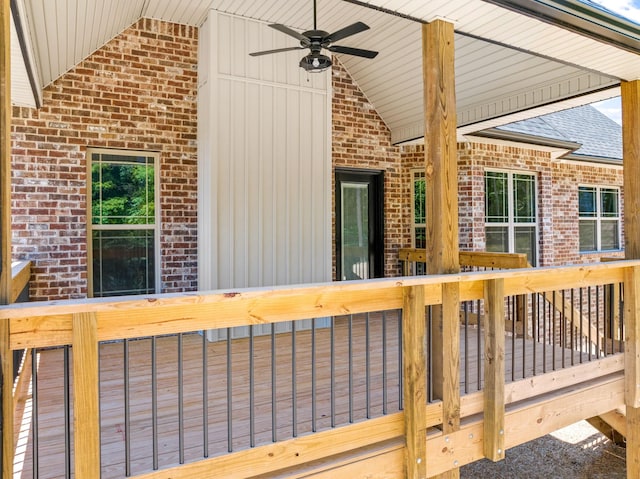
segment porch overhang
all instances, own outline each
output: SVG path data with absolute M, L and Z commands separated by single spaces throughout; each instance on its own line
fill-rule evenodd
M 640 28 L 632 22 L 582 2 L 505 2 L 501 0 L 437 0 L 429 2 L 409 2 L 398 0 L 320 0 L 318 4 L 318 24 L 330 32 L 356 21 L 364 21 L 372 28 L 349 39 L 349 46 L 379 50 L 380 54 L 372 60 L 340 55 L 340 59 L 392 132 L 392 141 L 397 144 L 422 138 L 424 130 L 422 88 L 420 25 L 436 18 L 447 18 L 455 25 L 457 114 L 460 135 L 619 95 L 619 81 L 640 79 L 639 37 Z M 44 6 L 33 0 L 12 0 L 12 8 L 23 11 L 15 32 L 24 31 L 23 48 L 11 51 L 15 62 L 12 96 L 13 104 L 24 104 L 23 94 L 31 90 L 32 102 L 37 104 L 37 93 L 117 34 L 139 19 L 145 17 L 200 26 L 211 9 L 271 23 L 277 22 L 298 30 L 307 30 L 313 22 L 313 3 L 307 0 L 205 0 L 184 5 L 177 0 L 116 0 L 109 2 L 62 0 Z M 294 39 L 283 38 L 283 46 L 288 46 Z

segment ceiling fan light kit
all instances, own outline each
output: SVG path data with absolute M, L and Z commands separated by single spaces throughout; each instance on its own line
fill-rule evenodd
M 322 49 L 337 53 L 341 53 L 366 58 L 375 58 L 379 52 L 336 45 L 331 44 L 335 42 L 369 29 L 367 25 L 362 22 L 357 22 L 332 33 L 317 29 L 316 20 L 316 1 L 314 0 L 314 29 L 301 33 L 281 24 L 269 24 L 270 27 L 295 38 L 300 41 L 300 46 L 290 47 L 251 53 L 250 56 L 260 56 L 268 54 L 305 49 L 309 49 L 311 52 L 300 60 L 299 66 L 308 72 L 314 73 L 324 71 L 331 67 L 332 63 L 329 56 L 322 54 Z

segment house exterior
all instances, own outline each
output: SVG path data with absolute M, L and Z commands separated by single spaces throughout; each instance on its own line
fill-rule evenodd
M 10 117 L 6 99 L 0 115 L 2 169 L 3 225 L 2 293 L 9 304 L 14 284 L 31 284 L 31 304 L 2 307 L 0 327 L 3 391 L 13 391 L 13 352 L 28 349 L 33 368 L 23 367 L 15 394 L 2 394 L 3 478 L 14 474 L 14 431 L 31 429 L 31 468 L 50 463 L 43 452 L 52 450 L 60 468 L 86 478 L 102 475 L 102 455 L 115 446 L 113 476 L 130 475 L 132 462 L 149 461 L 135 473 L 184 477 L 313 473 L 318 477 L 435 477 L 482 458 L 502 461 L 505 450 L 582 419 L 611 417 L 623 405 L 627 411 L 615 428 L 627 436 L 629 478 L 638 476 L 639 412 L 640 284 L 637 183 L 640 153 L 635 142 L 640 94 L 639 28 L 587 3 L 568 26 L 547 3 L 537 11 L 499 0 L 444 0 L 436 3 L 327 0 L 328 12 L 320 21 L 334 32 L 347 21 L 366 20 L 386 58 L 369 62 L 336 56 L 331 71 L 314 75 L 298 68 L 299 55 L 267 21 L 300 28 L 309 18 L 300 0 L 184 3 L 120 0 L 116 3 L 86 2 L 85 16 L 67 17 L 64 0 L 44 12 L 24 17 L 26 2 L 3 2 L 1 29 L 7 47 L 9 8 L 13 24 L 30 23 L 36 56 L 22 35 L 21 65 L 39 67 L 31 86 L 35 104 L 16 102 Z M 618 94 L 623 98 L 624 180 L 616 149 L 590 144 L 594 130 L 614 129 L 587 108 L 522 124 L 513 122 Z M 521 251 L 537 266 L 593 262 L 604 256 L 626 256 L 627 262 L 460 274 L 460 250 Z M 426 246 L 429 276 L 400 278 L 399 249 Z M 15 281 L 7 275 L 8 229 L 13 257 L 32 261 L 31 280 Z M 46 426 L 36 421 L 50 407 L 62 432 L 38 436 Z M 0 56 L 0 86 L 6 94 L 10 73 L 6 47 Z M 267 48 L 293 50 L 287 54 L 255 58 L 248 54 Z M 97 19 L 118 19 L 104 27 L 86 28 L 90 8 Z M 115 405 L 113 418 L 102 424 L 105 393 Z M 68 43 L 80 30 L 95 42 Z M 233 331 L 244 328 L 249 340 L 234 341 Z M 42 396 L 47 375 L 59 384 Z M 338 281 L 387 275 L 388 280 Z M 212 458 L 209 444 L 223 448 Z
M 88 149 L 159 152 L 159 192 L 161 216 L 158 223 L 160 273 L 159 292 L 191 291 L 198 288 L 197 253 L 197 118 L 196 95 L 197 69 L 197 29 L 146 18 L 131 26 L 44 90 L 43 108 L 14 107 L 12 137 L 14 258 L 33 261 L 32 301 L 84 297 L 89 294 L 88 208 Z M 589 134 L 607 131 L 616 145 L 606 152 L 612 162 L 593 162 L 593 151 L 585 161 L 579 156 L 584 147 L 567 160 L 562 156 L 571 150 L 565 145 L 545 146 L 549 139 L 562 134 L 550 127 L 536 130 L 530 121 L 493 130 L 491 135 L 468 136 L 458 144 L 460 248 L 467 251 L 485 251 L 484 182 L 485 171 L 517 172 L 534 176 L 536 197 L 535 250 L 538 265 L 559 265 L 593 261 L 602 256 L 620 256 L 621 246 L 613 250 L 582 252 L 578 243 L 578 186 L 583 185 L 615 188 L 622 204 L 619 126 L 608 124 L 618 136 L 596 124 Z M 332 180 L 336 171 L 350 170 L 382 172 L 384 179 L 384 276 L 399 276 L 398 249 L 416 246 L 413 218 L 412 187 L 415 172 L 423 168 L 425 150 L 419 145 L 393 146 L 389 130 L 339 60 L 332 69 L 331 134 Z M 335 197 L 332 193 L 332 273 L 336 278 Z M 594 112 L 591 116 L 606 124 L 609 120 Z M 515 140 L 506 133 L 526 131 Z M 621 203 L 617 222 L 621 233 Z M 586 121 L 574 130 L 585 131 Z
M 90 285 L 91 235 L 88 231 L 90 151 L 157 152 L 156 168 L 160 214 L 155 225 L 159 278 L 154 290 L 158 292 L 188 291 L 198 289 L 197 86 L 198 29 L 156 20 L 141 19 L 45 89 L 42 108 L 14 107 L 12 128 L 13 206 L 13 257 L 33 261 L 32 300 L 80 298 L 93 294 Z M 610 188 L 618 192 L 617 227 L 621 235 L 622 183 L 620 127 L 592 109 L 589 118 L 567 118 L 567 123 L 590 138 L 603 131 L 614 145 L 604 147 L 582 146 L 568 158 L 564 157 L 579 145 L 548 124 L 545 129 L 535 124 L 545 120 L 529 120 L 466 137 L 458 143 L 460 248 L 469 251 L 486 251 L 484 196 L 486 171 L 532 174 L 536 200 L 533 227 L 536 263 L 541 266 L 589 262 L 604 256 L 620 256 L 622 242 L 603 251 L 579 250 L 578 189 L 581 185 Z M 337 280 L 335 174 L 340 171 L 379 172 L 384 179 L 383 269 L 378 275 L 399 276 L 398 249 L 418 246 L 413 218 L 412 186 L 417 172 L 424 168 L 424 148 L 419 145 L 394 146 L 389 129 L 344 67 L 336 60 L 331 73 L 331 180 L 320 193 L 331 198 L 331 255 L 323 258 L 325 270 L 331 264 L 331 278 Z M 252 285 L 284 282 L 276 277 L 249 281 Z M 300 276 L 295 282 L 310 282 L 315 278 Z M 302 241 L 298 246 L 303 256 L 308 247 Z M 246 189 L 257 191 L 258 185 L 247 183 Z M 233 286 L 233 281 L 222 281 L 220 286 Z M 602 150 L 607 157 L 594 159 Z M 251 227 L 242 234 L 252 235 Z

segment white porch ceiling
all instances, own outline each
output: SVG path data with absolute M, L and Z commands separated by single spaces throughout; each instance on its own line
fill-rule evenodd
M 619 80 L 640 79 L 640 55 L 480 0 L 373 0 L 355 3 L 343 0 L 318 0 L 318 28 L 333 31 L 359 20 L 368 24 L 372 29 L 339 42 L 344 45 L 376 50 L 381 53 L 373 61 L 339 54 L 340 59 L 391 130 L 394 142 L 408 141 L 423 135 L 421 40 L 421 23 L 442 17 L 454 22 L 456 33 L 456 85 L 459 132 L 465 133 L 617 95 Z M 33 47 L 33 58 L 41 88 L 48 85 L 141 17 L 148 17 L 197 26 L 203 22 L 210 8 L 271 23 L 282 23 L 299 30 L 311 29 L 313 25 L 313 0 L 117 0 L 17 0 L 23 7 L 23 23 Z M 18 94 L 17 85 L 11 93 L 15 103 Z M 392 15 L 378 9 L 393 11 L 401 16 Z

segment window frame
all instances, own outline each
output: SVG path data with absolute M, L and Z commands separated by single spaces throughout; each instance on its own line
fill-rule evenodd
M 87 269 L 88 297 L 94 297 L 93 264 L 94 255 L 93 246 L 93 232 L 99 230 L 103 231 L 132 230 L 153 230 L 154 236 L 154 285 L 155 293 L 161 293 L 161 280 L 160 276 L 161 266 L 160 234 L 161 230 L 160 185 L 160 153 L 155 151 L 131 150 L 89 147 L 86 152 L 87 178 L 86 208 L 87 214 Z M 153 158 L 154 173 L 154 224 L 144 223 L 122 224 L 93 224 L 92 202 L 92 167 L 94 163 L 93 154 Z
M 622 234 L 621 190 L 620 186 L 614 186 L 599 184 L 578 184 L 578 250 L 579 254 L 589 254 L 605 252 L 616 252 L 623 251 Z M 581 223 L 586 221 L 595 222 L 596 228 L 596 249 L 582 250 L 580 244 L 580 231 Z M 580 209 L 580 188 L 595 189 L 596 210 L 594 216 L 582 216 Z M 602 221 L 607 222 L 611 222 L 615 221 L 617 224 L 617 241 L 618 247 L 611 249 L 602 249 Z M 603 190 L 612 190 L 616 192 L 616 198 L 617 202 L 616 209 L 617 216 L 604 216 L 602 210 L 602 196 Z
M 506 227 L 507 231 L 508 253 L 516 253 L 515 249 L 516 241 L 516 229 L 519 227 L 533 227 L 535 237 L 533 250 L 535 267 L 540 262 L 539 251 L 540 234 L 539 221 L 538 192 L 538 176 L 536 172 L 517 170 L 490 168 L 486 168 L 483 173 L 483 183 L 484 211 L 483 218 L 485 238 L 485 251 L 486 249 L 486 235 L 488 227 Z M 487 205 L 488 199 L 486 185 L 487 173 L 498 173 L 507 175 L 507 221 L 497 221 L 489 222 L 487 214 Z M 520 175 L 531 177 L 533 180 L 534 204 L 534 210 L 533 221 L 516 221 L 516 217 L 514 209 L 515 197 L 515 190 L 514 177 Z

